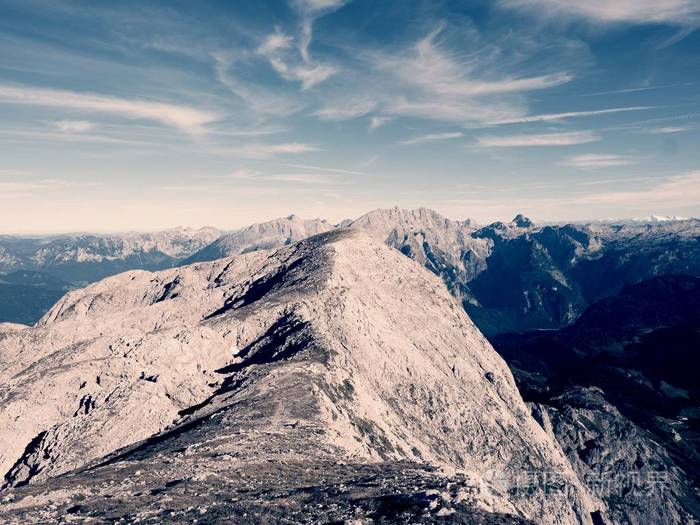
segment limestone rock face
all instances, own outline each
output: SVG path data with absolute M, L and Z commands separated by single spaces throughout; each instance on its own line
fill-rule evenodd
M 54 518 L 86 484 L 94 483 L 98 494 L 118 492 L 122 506 L 186 473 L 193 484 L 214 477 L 238 487 L 245 476 L 261 476 L 275 465 L 275 487 L 295 476 L 288 464 L 307 473 L 322 466 L 326 477 L 350 464 L 356 470 L 406 463 L 432 465 L 465 486 L 461 496 L 450 495 L 452 503 L 466 501 L 480 512 L 512 515 L 539 523 L 590 524 L 601 503 L 590 497 L 553 437 L 540 427 L 519 395 L 510 371 L 437 277 L 390 247 L 355 230 L 338 229 L 274 251 L 261 251 L 159 272 L 131 271 L 66 294 L 33 328 L 0 327 L 0 475 L 4 476 L 8 517 L 22 515 L 27 521 Z M 46 493 L 52 493 L 53 510 L 41 505 Z
M 534 405 L 533 410 L 542 424 L 559 442 L 576 470 L 592 491 L 606 503 L 607 517 L 612 523 L 644 523 L 667 524 L 693 523 L 695 518 L 684 507 L 697 511 L 693 486 L 684 473 L 674 465 L 666 450 L 652 439 L 647 433 L 626 418 L 606 400 L 602 391 L 594 387 L 573 387 L 546 405 Z

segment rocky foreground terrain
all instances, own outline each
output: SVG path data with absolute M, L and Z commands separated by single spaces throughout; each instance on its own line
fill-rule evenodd
M 556 440 L 534 418 L 519 394 L 510 371 L 437 277 L 394 250 L 358 231 L 336 230 L 272 252 L 262 251 L 155 273 L 134 270 L 66 294 L 34 328 L 4 325 L 0 330 L 0 467 L 4 480 L 0 511 L 3 522 L 24 523 L 111 521 L 160 523 L 213 522 L 226 518 L 240 522 L 376 521 L 490 523 L 604 523 L 607 508 L 581 480 Z

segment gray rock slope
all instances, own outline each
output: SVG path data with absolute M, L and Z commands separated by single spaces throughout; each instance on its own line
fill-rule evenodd
M 697 515 L 697 504 L 692 484 L 681 470 L 675 466 L 666 449 L 624 416 L 606 400 L 604 392 L 594 387 L 573 387 L 547 404 L 533 404 L 533 412 L 546 430 L 560 443 L 575 469 L 593 492 L 606 503 L 607 515 L 612 523 L 651 523 L 659 525 L 669 525 L 694 523 L 696 519 L 689 511 Z
M 5 481 L 0 516 L 19 523 L 51 521 L 64 514 L 134 517 L 139 505 L 158 500 L 149 519 L 178 522 L 195 511 L 221 517 L 239 509 L 252 521 L 265 521 L 265 513 L 303 511 L 296 521 L 337 518 L 350 511 L 371 516 L 415 510 L 420 522 L 433 512 L 465 522 L 588 524 L 605 509 L 586 490 L 555 440 L 540 427 L 521 398 L 509 370 L 437 277 L 397 252 L 357 231 L 336 230 L 272 252 L 262 251 L 156 273 L 134 270 L 66 294 L 33 329 L 0 325 L 0 471 Z M 346 496 L 324 496 L 319 506 L 335 504 L 316 516 L 302 497 L 320 498 L 318 490 L 348 490 Z M 228 488 L 227 497 L 206 493 L 215 486 Z

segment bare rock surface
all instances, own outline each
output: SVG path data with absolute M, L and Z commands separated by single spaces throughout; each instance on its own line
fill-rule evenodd
M 654 441 L 649 434 L 627 419 L 605 399 L 603 392 L 598 388 L 573 387 L 554 399 L 547 405 L 538 405 L 533 409 L 540 412 L 539 418 L 544 426 L 558 440 L 575 469 L 593 492 L 606 502 L 610 520 L 614 523 L 652 523 L 662 525 L 693 523 L 698 510 L 697 501 L 692 485 L 681 470 L 676 467 L 664 448 Z
M 140 519 L 181 521 L 221 508 L 222 516 L 236 514 L 253 522 L 266 521 L 265 512 L 287 517 L 284 504 L 303 513 L 288 522 L 349 518 L 349 512 L 380 521 L 385 512 L 405 512 L 406 522 L 443 518 L 466 523 L 590 523 L 602 505 L 587 492 L 554 439 L 537 424 L 518 392 L 509 370 L 437 277 L 394 250 L 354 230 L 336 230 L 272 252 L 262 251 L 160 272 L 131 271 L 67 294 L 34 328 L 0 331 L 0 464 L 5 490 L 0 516 L 23 523 L 52 521 L 67 515 L 131 520 Z M 552 474 L 547 483 L 522 486 L 511 482 L 535 472 Z M 309 510 L 308 498 L 332 509 Z M 324 496 L 344 488 L 350 487 L 346 496 Z M 155 499 L 154 515 L 143 509 Z

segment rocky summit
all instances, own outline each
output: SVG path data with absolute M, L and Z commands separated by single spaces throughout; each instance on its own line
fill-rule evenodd
M 85 522 L 202 523 L 231 520 L 238 522 L 404 522 L 601 524 L 607 508 L 586 489 L 554 437 L 539 425 L 519 394 L 510 371 L 437 277 L 397 251 L 357 230 L 339 229 L 272 251 L 261 251 L 159 272 L 131 271 L 66 294 L 32 329 L 0 324 L 0 468 L 3 478 L 0 515 L 6 523 Z

